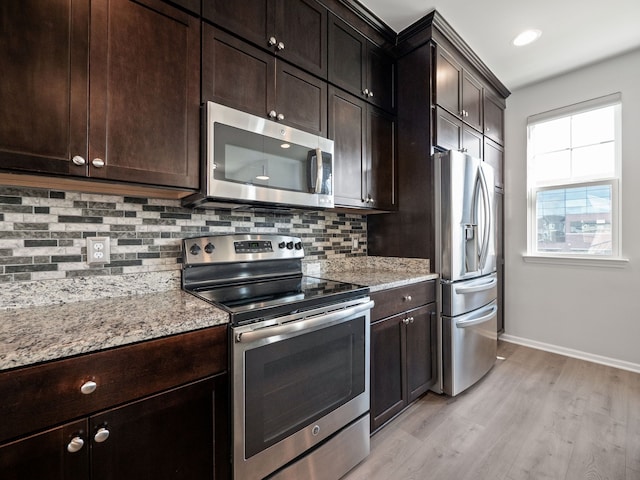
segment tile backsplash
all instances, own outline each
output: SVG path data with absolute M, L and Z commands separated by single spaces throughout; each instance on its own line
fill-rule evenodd
M 333 259 L 366 255 L 367 220 L 364 215 L 331 212 L 277 213 L 279 214 L 220 210 L 189 209 L 181 207 L 179 201 L 81 193 L 29 188 L 0 186 L 0 282 L 16 282 L 179 270 L 181 258 L 180 243 L 182 238 L 207 234 L 260 232 L 289 234 L 303 238 L 306 260 Z M 89 266 L 86 262 L 86 239 L 90 236 L 110 236 L 111 253 L 110 264 Z M 358 248 L 353 248 L 353 239 L 358 240 Z

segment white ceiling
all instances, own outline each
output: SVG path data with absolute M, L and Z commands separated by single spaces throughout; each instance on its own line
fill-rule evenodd
M 640 47 L 640 0 L 534 0 L 530 1 L 510 0 L 433 0 L 359 0 L 364 5 L 398 33 L 435 8 L 503 83 L 511 90 Z M 535 28 L 542 31 L 542 36 L 537 42 L 523 47 L 514 47 L 511 42 L 516 35 L 527 28 Z

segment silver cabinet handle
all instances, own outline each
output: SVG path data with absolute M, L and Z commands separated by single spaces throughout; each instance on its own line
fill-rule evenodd
M 467 151 L 467 148 L 463 147 L 459 149 L 459 152 L 463 153 L 467 153 L 468 149 Z
M 96 389 L 97 387 L 97 383 L 93 381 L 87 381 L 82 385 L 80 389 L 81 393 L 86 395 L 89 394 L 93 393 Z
M 96 158 L 92 160 L 92 165 L 97 168 L 101 168 L 104 167 L 105 163 L 104 160 L 103 160 L 99 158 Z
M 72 158 L 72 162 L 76 165 L 81 166 L 86 164 L 86 160 L 82 157 L 77 155 Z
M 489 126 L 488 128 L 487 126 L 485 129 L 485 132 L 489 132 L 490 130 Z
M 105 427 L 101 427 L 96 433 L 94 437 L 94 441 L 98 443 L 101 443 L 107 440 L 110 434 L 109 430 Z
M 277 112 L 275 110 L 271 110 L 268 114 L 269 117 L 272 118 L 272 119 L 277 117 Z
M 414 317 L 409 317 L 409 319 L 410 323 L 414 323 Z
M 410 324 L 409 323 L 409 319 L 407 318 L 405 318 L 401 321 L 406 325 Z
M 403 296 L 403 301 L 407 302 L 412 300 L 412 296 L 410 295 L 405 295 L 407 296 Z
M 273 36 L 271 36 L 268 41 L 268 45 L 271 46 L 275 46 L 277 43 L 277 39 Z
M 282 50 L 285 48 L 285 44 L 281 41 L 277 43 L 277 49 L 281 51 Z
M 369 96 L 369 89 L 367 88 L 365 88 L 362 93 L 366 96 Z
M 281 121 L 285 119 L 285 117 L 282 113 L 278 113 L 276 119 L 277 117 L 277 120 Z
M 371 97 L 375 96 L 373 95 L 375 94 L 371 91 L 370 90 L 368 96 Z
M 71 453 L 75 453 L 79 451 L 83 448 L 84 444 L 84 440 L 81 437 L 77 436 L 71 440 L 67 446 L 67 451 Z

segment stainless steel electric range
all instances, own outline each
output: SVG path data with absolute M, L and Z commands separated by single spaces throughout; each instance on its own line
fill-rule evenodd
M 278 235 L 245 234 L 198 237 L 183 240 L 182 286 L 184 290 L 227 311 L 230 316 L 230 364 L 232 419 L 233 471 L 235 480 L 311 478 L 337 480 L 369 454 L 369 370 L 370 310 L 373 305 L 366 287 L 302 275 L 303 244 L 300 238 Z

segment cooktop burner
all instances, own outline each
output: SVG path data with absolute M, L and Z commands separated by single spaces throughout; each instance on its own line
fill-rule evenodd
M 368 296 L 369 287 L 302 275 L 301 260 L 304 254 L 300 238 L 276 235 L 251 235 L 247 234 L 198 237 L 184 240 L 182 281 L 184 290 L 229 312 L 233 324 L 247 323 L 325 305 Z

